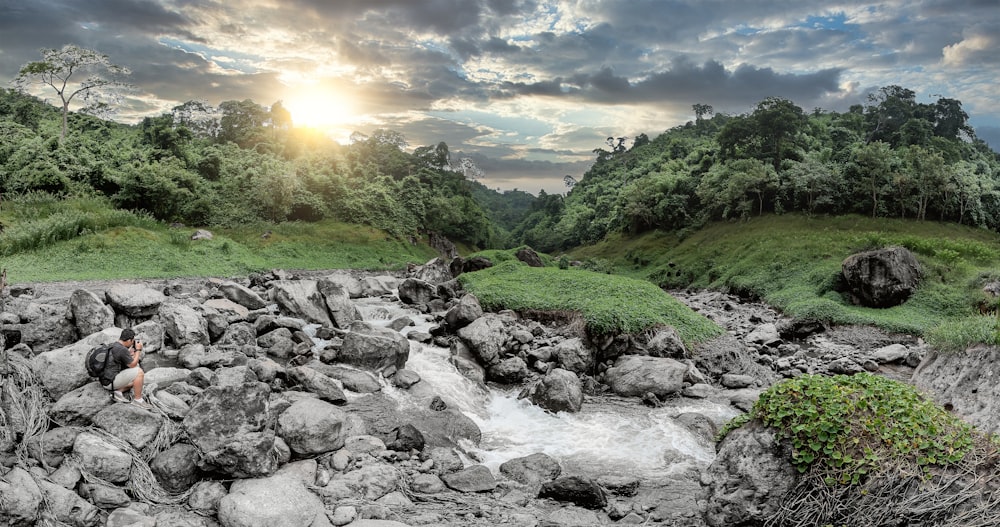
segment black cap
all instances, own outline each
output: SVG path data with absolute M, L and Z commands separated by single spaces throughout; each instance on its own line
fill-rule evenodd
M 132 340 L 135 336 L 135 332 L 130 328 L 122 329 L 121 335 L 119 340 L 124 341 Z

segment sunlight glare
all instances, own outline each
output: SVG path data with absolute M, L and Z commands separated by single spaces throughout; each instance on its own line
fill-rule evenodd
M 291 114 L 293 125 L 298 127 L 327 128 L 345 124 L 354 117 L 352 101 L 339 92 L 314 89 L 297 91 L 287 100 L 282 103 Z

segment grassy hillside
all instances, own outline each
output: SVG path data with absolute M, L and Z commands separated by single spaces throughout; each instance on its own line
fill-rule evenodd
M 718 289 L 755 296 L 793 316 L 814 318 L 838 324 L 872 324 L 891 330 L 926 336 L 934 344 L 947 348 L 960 348 L 972 342 L 998 343 L 996 317 L 980 315 L 978 306 L 987 299 L 981 289 L 985 282 L 1000 278 L 1000 236 L 993 232 L 946 223 L 868 218 L 859 216 L 817 217 L 791 214 L 756 217 L 747 221 L 715 223 L 684 238 L 655 231 L 636 237 L 613 236 L 600 243 L 572 251 L 573 257 L 607 262 L 616 272 L 648 280 L 667 288 L 693 287 Z M 923 267 L 924 277 L 915 295 L 903 305 L 885 310 L 852 306 L 834 287 L 844 259 L 855 252 L 899 244 L 914 252 Z
M 273 268 L 294 269 L 402 269 L 407 262 L 422 263 L 437 255 L 426 244 L 412 245 L 371 227 L 334 222 L 261 224 L 234 229 L 213 229 L 213 240 L 190 240 L 194 228 L 171 228 L 144 215 L 114 209 L 105 201 L 94 197 L 59 201 L 41 197 L 34 201 L 5 202 L 0 221 L 5 227 L 0 236 L 0 267 L 7 269 L 9 282 L 16 283 L 44 281 L 191 276 L 235 276 Z

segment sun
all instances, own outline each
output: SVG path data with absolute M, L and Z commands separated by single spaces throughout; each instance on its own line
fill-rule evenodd
M 356 117 L 354 105 L 352 101 L 341 93 L 334 91 L 327 91 L 316 88 L 297 90 L 291 94 L 289 98 L 282 103 L 290 113 L 294 127 L 331 128 L 346 124 Z

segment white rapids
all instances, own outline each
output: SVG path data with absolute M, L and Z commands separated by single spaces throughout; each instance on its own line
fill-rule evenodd
M 732 407 L 703 400 L 676 400 L 658 408 L 645 407 L 638 400 L 615 397 L 587 397 L 580 413 L 550 413 L 518 397 L 518 393 L 491 388 L 484 390 L 464 377 L 448 362 L 449 349 L 411 342 L 411 352 L 405 368 L 418 372 L 422 380 L 433 387 L 433 391 L 475 421 L 483 434 L 481 445 L 468 447 L 473 456 L 496 473 L 500 464 L 508 460 L 536 453 L 544 453 L 558 460 L 566 473 L 596 476 L 604 474 L 625 474 L 654 480 L 691 467 L 706 467 L 715 457 L 714 443 L 693 434 L 675 419 L 682 413 L 693 412 L 703 415 L 719 426 L 739 413 Z M 412 331 L 428 331 L 432 324 L 431 318 L 396 302 L 368 298 L 356 300 L 356 305 L 367 322 L 383 326 L 400 317 L 409 317 L 416 325 L 402 329 L 404 335 Z M 406 403 L 407 393 L 384 382 L 384 390 L 402 403 Z

